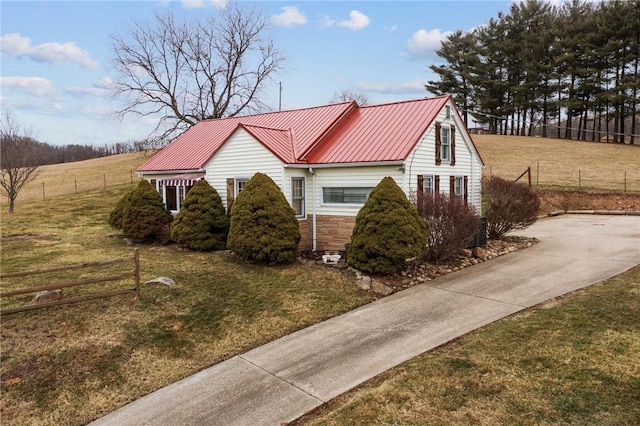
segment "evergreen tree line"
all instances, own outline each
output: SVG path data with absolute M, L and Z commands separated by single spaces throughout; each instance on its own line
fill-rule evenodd
M 492 133 L 609 141 L 634 143 L 637 131 L 640 77 L 640 0 L 617 0 L 594 3 L 577 0 L 557 6 L 538 0 L 526 0 L 512 4 L 507 14 L 500 13 L 487 24 L 468 32 L 457 31 L 448 36 L 437 53 L 444 61 L 444 65 L 433 65 L 429 67 L 439 78 L 424 85 L 427 90 L 437 95 L 451 93 L 461 109 L 467 127 L 470 113 Z
M 21 152 L 27 153 L 20 161 L 19 167 L 30 167 L 79 161 L 118 154 L 142 151 L 146 149 L 146 144 L 143 142 L 138 142 L 105 144 L 101 146 L 70 144 L 62 146 L 51 145 L 47 143 L 41 142 L 31 137 L 19 136 L 19 142 L 22 146 Z M 8 160 L 15 161 L 11 155 L 5 155 L 6 144 L 0 144 L 0 161 L 2 168 L 6 168 L 10 164 L 5 164 Z

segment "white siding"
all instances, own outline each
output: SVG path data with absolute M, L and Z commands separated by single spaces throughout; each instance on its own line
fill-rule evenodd
M 216 190 L 222 198 L 222 203 L 226 206 L 227 195 L 226 178 L 235 178 L 248 179 L 258 172 L 268 175 L 278 186 L 283 187 L 283 163 L 271 152 L 244 130 L 239 128 L 209 162 L 206 166 L 206 179 Z
M 316 176 L 316 189 L 315 193 L 316 205 L 316 214 L 322 215 L 356 216 L 362 205 L 354 205 L 324 204 L 322 198 L 323 187 L 363 187 L 374 188 L 384 177 L 391 176 L 402 188 L 403 174 L 398 166 L 360 166 L 354 167 L 318 168 L 314 169 Z M 312 193 L 308 193 L 307 202 L 308 209 L 312 209 Z
M 451 117 L 447 120 L 444 107 L 422 137 L 414 150 L 407 158 L 404 190 L 410 196 L 415 195 L 417 188 L 417 175 L 440 175 L 440 192 L 449 193 L 449 182 L 450 176 L 468 176 L 468 200 L 480 213 L 481 205 L 481 186 L 482 164 L 474 149 L 470 138 L 463 123 L 455 110 L 454 104 L 450 102 L 448 104 L 451 108 Z M 443 127 L 455 127 L 455 155 L 456 161 L 454 167 L 443 161 L 441 165 L 435 165 L 435 122 L 440 122 Z

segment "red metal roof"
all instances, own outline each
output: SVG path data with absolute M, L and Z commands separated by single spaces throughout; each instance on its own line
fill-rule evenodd
M 359 107 L 354 101 L 311 108 L 231 118 L 206 120 L 198 123 L 177 138 L 138 169 L 138 172 L 202 169 L 210 159 L 238 128 L 243 128 L 286 164 L 321 164 L 405 160 L 450 97 L 440 96 L 433 98 Z

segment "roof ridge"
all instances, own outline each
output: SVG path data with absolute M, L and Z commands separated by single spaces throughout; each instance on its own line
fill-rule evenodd
M 365 109 L 366 108 L 373 108 L 382 106 L 395 105 L 399 104 L 419 102 L 428 101 L 432 101 L 437 100 L 441 98 L 447 98 L 452 95 L 440 95 L 438 96 L 421 98 L 419 99 L 412 99 L 397 101 L 388 102 L 379 104 L 359 106 L 359 108 Z
M 285 132 L 291 129 L 289 128 L 281 128 L 269 127 L 251 124 L 241 122 L 237 124 L 239 125 L 237 126 L 249 127 L 267 130 L 271 130 Z
M 299 108 L 295 108 L 279 111 L 270 111 L 259 113 L 250 114 L 244 115 L 238 115 L 229 117 L 225 117 L 211 118 L 200 120 L 203 122 L 221 120 L 243 119 L 243 118 L 276 114 L 291 112 L 308 110 L 331 107 L 344 104 L 348 104 L 354 101 L 344 101 L 340 102 L 313 106 Z

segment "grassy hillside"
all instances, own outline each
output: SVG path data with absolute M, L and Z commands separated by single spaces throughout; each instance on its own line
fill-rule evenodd
M 598 189 L 624 191 L 625 187 L 625 172 L 627 184 L 625 188 L 629 191 L 640 191 L 640 146 L 597 143 L 556 139 L 493 135 L 473 135 L 473 139 L 486 165 L 484 175 L 497 175 L 514 180 L 529 167 L 531 167 L 533 186 L 558 187 L 576 189 Z
M 33 181 L 24 186 L 17 199 L 17 209 L 22 201 L 43 200 L 43 183 L 44 185 L 44 197 L 48 199 L 55 196 L 66 194 L 72 194 L 98 188 L 104 188 L 106 182 L 106 187 L 135 182 L 139 179 L 134 171 L 149 158 L 140 153 L 128 153 L 75 162 L 42 166 L 42 173 Z M 0 206 L 4 207 L 7 200 L 0 196 Z

